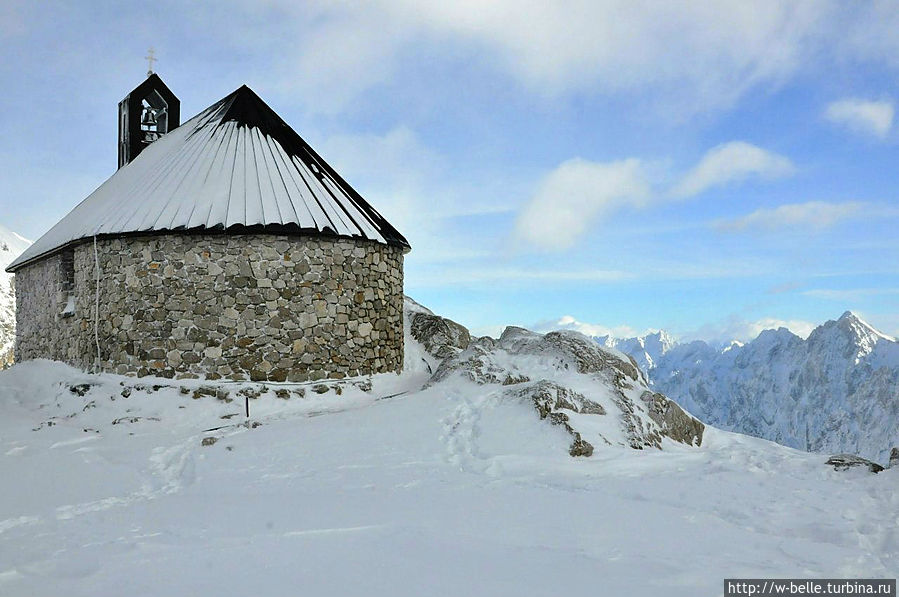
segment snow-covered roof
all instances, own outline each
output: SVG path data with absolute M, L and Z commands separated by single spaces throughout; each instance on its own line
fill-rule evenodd
M 148 146 L 138 157 L 120 169 L 8 266 L 9 272 L 71 243 L 97 236 L 155 232 L 221 230 L 240 232 L 248 230 L 294 231 L 303 233 L 367 239 L 408 249 L 408 241 L 372 207 L 286 123 L 247 86 L 243 86 Z

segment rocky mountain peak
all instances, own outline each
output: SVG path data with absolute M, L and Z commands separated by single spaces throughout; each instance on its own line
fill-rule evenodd
M 818 326 L 805 340 L 785 328 L 766 330 L 742 346 L 717 348 L 700 341 L 687 344 L 677 344 L 649 363 L 645 370 L 654 388 L 663 392 L 707 423 L 731 430 L 754 435 L 793 447 L 814 451 L 857 452 L 868 458 L 883 460 L 889 447 L 899 442 L 895 422 L 899 414 L 899 342 L 877 330 L 850 310 L 840 317 Z M 620 347 L 639 361 L 645 350 Z

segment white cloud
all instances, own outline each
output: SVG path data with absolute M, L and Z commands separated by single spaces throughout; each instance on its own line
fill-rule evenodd
M 542 179 L 535 193 L 519 215 L 515 227 L 515 239 L 541 249 L 561 250 L 571 247 L 576 241 L 595 221 L 612 212 L 625 207 L 643 207 L 650 198 L 650 187 L 641 160 L 629 159 L 605 163 L 598 163 L 576 158 L 563 163 Z
M 678 341 L 685 342 L 699 339 L 714 344 L 722 344 L 734 341 L 747 342 L 757 337 L 763 330 L 784 328 L 805 339 L 817 325 L 804 320 L 785 320 L 768 316 L 751 322 L 733 315 L 723 321 L 706 324 L 696 330 L 683 335 Z M 582 322 L 570 315 L 566 315 L 561 318 L 541 321 L 529 328 L 541 333 L 556 330 L 571 330 L 580 332 L 590 336 L 604 336 L 609 335 L 615 338 L 625 338 L 638 337 L 658 330 L 648 329 L 641 332 L 628 325 L 621 325 L 610 327 L 598 324 Z
M 796 169 L 788 158 L 742 141 L 733 141 L 715 147 L 708 151 L 697 165 L 686 174 L 671 192 L 676 197 L 690 197 L 706 191 L 710 188 L 744 180 L 751 177 L 757 177 L 763 179 L 773 179 L 791 175 Z
M 646 162 L 633 158 L 609 162 L 597 162 L 576 158 L 564 162 L 540 180 L 535 192 L 522 209 L 516 221 L 514 233 L 515 240 L 537 250 L 564 250 L 569 248 L 597 222 L 623 209 L 645 207 L 654 202 L 691 197 L 716 186 L 737 182 L 753 176 L 763 179 L 772 179 L 788 175 L 796 169 L 788 158 L 741 141 L 733 141 L 713 148 L 704 155 L 698 164 L 685 174 L 674 190 L 666 196 L 658 192 Z
M 865 10 L 849 11 L 833 0 L 758 1 L 678 2 L 566 0 L 522 3 L 516 0 L 422 2 L 415 0 L 375 0 L 371 2 L 270 0 L 264 2 L 233 0 L 250 17 L 260 12 L 260 6 L 276 14 L 253 34 L 245 32 L 257 19 L 235 19 L 234 35 L 222 35 L 246 45 L 249 37 L 259 38 L 253 51 L 263 51 L 267 59 L 277 56 L 282 84 L 304 95 L 313 110 L 340 111 L 367 90 L 398 75 L 400 62 L 424 50 L 439 59 L 457 60 L 459 56 L 476 57 L 477 64 L 512 78 L 528 91 L 549 97 L 582 92 L 637 95 L 670 108 L 679 116 L 728 107 L 750 90 L 779 86 L 807 66 L 839 54 L 849 26 L 862 31 L 876 16 Z M 882 28 L 875 40 L 866 39 L 866 48 L 846 49 L 851 55 L 869 59 L 887 55 L 893 30 Z M 289 35 L 290 44 L 272 45 L 273 33 Z
M 717 221 L 714 226 L 720 230 L 729 231 L 760 230 L 765 231 L 788 227 L 799 230 L 821 230 L 829 228 L 843 221 L 863 215 L 868 205 L 862 202 L 854 202 L 830 203 L 818 201 L 811 202 L 781 205 L 775 208 L 762 208 L 742 217 Z
M 871 101 L 852 98 L 830 103 L 827 107 L 824 114 L 829 121 L 842 125 L 856 132 L 873 135 L 880 138 L 886 137 L 892 127 L 894 112 L 894 107 L 891 101 Z
M 771 317 L 766 317 L 751 321 L 733 315 L 724 320 L 714 323 L 705 324 L 695 331 L 683 334 L 685 341 L 698 339 L 713 343 L 725 343 L 735 340 L 742 342 L 747 342 L 754 339 L 764 330 L 786 328 L 801 338 L 806 338 L 817 325 L 811 322 L 803 320 L 787 320 Z
M 666 3 L 625 1 L 595 2 L 588 0 L 524 4 L 511 0 L 490 2 L 414 3 L 410 0 L 390 0 L 385 3 L 405 12 L 414 8 L 423 23 L 432 30 L 456 34 L 494 50 L 497 62 L 532 88 L 556 93 L 599 86 L 614 91 L 652 87 L 663 89 L 673 85 L 689 93 L 689 101 L 709 106 L 728 102 L 755 84 L 780 80 L 798 67 L 805 53 L 806 40 L 813 35 L 821 10 L 812 10 L 812 3 L 800 2 L 787 5 L 775 2 Z
M 546 320 L 535 323 L 530 329 L 536 332 L 543 333 L 559 330 L 571 330 L 579 332 L 589 336 L 611 336 L 617 338 L 622 338 L 635 337 L 639 335 L 635 329 L 627 325 L 623 325 L 611 327 L 579 321 L 570 315 L 565 315 L 560 318 L 551 320 Z

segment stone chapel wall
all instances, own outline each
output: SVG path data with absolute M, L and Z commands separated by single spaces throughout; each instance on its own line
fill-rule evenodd
M 16 275 L 17 319 L 16 361 L 51 357 L 88 370 L 96 362 L 94 303 L 99 294 L 99 320 L 97 328 L 102 370 L 123 374 L 267 381 L 299 381 L 401 371 L 403 360 L 403 249 L 370 241 L 334 237 L 249 234 L 170 234 L 99 240 L 97 248 L 101 274 L 98 293 L 94 263 L 94 246 L 91 241 L 74 247 L 74 309 L 65 314 L 66 291 L 61 291 L 61 253 L 20 269 Z

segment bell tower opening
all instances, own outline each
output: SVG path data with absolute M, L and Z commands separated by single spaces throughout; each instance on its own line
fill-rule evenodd
M 147 145 L 158 139 L 162 135 L 168 132 L 167 123 L 167 111 L 168 105 L 157 91 L 153 90 L 148 97 L 141 100 L 141 120 L 142 142 Z
M 118 166 L 120 168 L 135 159 L 144 149 L 180 124 L 180 102 L 157 74 L 150 72 L 146 80 L 129 93 L 119 104 L 119 121 Z

